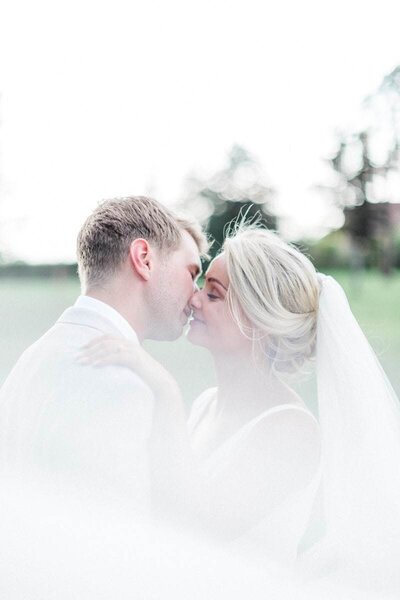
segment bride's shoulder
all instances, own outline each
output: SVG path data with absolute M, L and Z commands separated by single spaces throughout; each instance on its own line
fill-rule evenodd
M 303 440 L 301 441 L 311 440 L 316 443 L 320 437 L 319 424 L 316 417 L 297 392 L 288 386 L 285 386 L 284 391 L 280 398 L 280 403 L 275 406 L 270 412 L 266 412 L 265 419 L 260 419 L 261 428 L 266 427 L 269 431 L 274 430 L 278 432 L 285 430 L 288 438 Z
M 251 423 L 251 427 L 247 428 L 232 447 L 230 454 L 232 462 L 240 469 L 246 469 L 250 463 L 254 471 L 259 477 L 264 473 L 274 473 L 277 467 L 281 470 L 300 487 L 309 482 L 318 472 L 321 456 L 321 444 L 319 426 L 317 421 L 309 410 L 301 402 L 276 406 L 262 415 Z
M 320 452 L 320 430 L 318 421 L 312 412 L 297 392 L 285 384 L 279 386 L 279 401 L 273 406 L 262 412 L 246 426 L 238 437 L 239 447 L 244 444 L 264 456 L 271 456 L 275 451 L 279 456 L 284 449 L 295 456 L 299 454 L 304 455 L 305 451 L 315 456 Z
M 314 414 L 296 391 L 284 383 L 279 396 L 279 404 L 276 405 L 271 412 L 271 416 L 276 414 L 277 419 L 283 421 L 286 419 L 299 424 L 304 423 L 309 423 L 312 429 L 319 430 L 319 426 L 318 421 Z
M 293 388 L 289 386 L 286 382 L 280 381 L 279 399 L 281 404 L 287 406 L 291 405 L 296 408 L 301 408 L 310 412 L 306 404 L 302 398 Z

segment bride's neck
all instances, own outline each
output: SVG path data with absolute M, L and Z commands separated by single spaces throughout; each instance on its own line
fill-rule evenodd
M 225 412 L 234 412 L 241 413 L 246 412 L 255 414 L 278 403 L 277 398 L 277 393 L 280 383 L 277 379 L 269 370 L 267 366 L 257 364 L 252 357 L 240 355 L 214 356 L 218 388 L 218 400 L 219 408 Z

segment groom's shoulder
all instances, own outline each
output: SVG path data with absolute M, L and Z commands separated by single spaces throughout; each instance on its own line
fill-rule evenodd
M 38 339 L 22 353 L 10 374 L 8 379 L 17 381 L 22 379 L 36 388 L 46 388 L 54 391 L 55 395 L 59 395 L 61 391 L 70 396 L 77 395 L 89 398 L 98 396 L 109 397 L 142 396 L 148 401 L 153 395 L 149 387 L 135 374 L 126 368 L 114 366 L 99 368 L 79 365 L 76 357 L 84 345 L 92 340 L 105 334 L 118 334 L 106 321 L 89 311 L 71 307 L 63 312 L 59 319 Z
M 0 394 L 0 405 L 3 410 L 10 405 L 10 400 L 16 406 L 31 406 L 30 410 L 40 409 L 45 411 L 47 415 L 68 415 L 68 422 L 76 416 L 76 422 L 102 418 L 120 421 L 125 418 L 129 422 L 151 418 L 154 405 L 154 397 L 152 391 L 137 375 L 125 368 L 116 366 L 97 367 L 78 364 L 76 357 L 76 347 L 68 345 L 54 346 L 51 352 L 42 353 L 41 340 L 39 340 L 25 351 L 3 384 Z
M 55 322 L 35 341 L 22 353 L 21 358 L 29 360 L 37 355 L 44 355 L 48 354 L 57 359 L 68 356 L 70 350 L 78 352 L 84 344 L 88 343 L 92 339 L 107 334 L 119 334 L 109 321 L 92 310 L 71 306 L 65 310 Z

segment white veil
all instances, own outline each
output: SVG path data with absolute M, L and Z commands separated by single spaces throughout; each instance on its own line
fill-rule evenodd
M 342 287 L 331 276 L 319 275 L 321 287 L 317 332 L 317 377 L 319 416 L 322 436 L 323 490 L 326 533 L 323 543 L 313 552 L 323 554 L 340 559 L 350 568 L 360 564 L 367 571 L 381 563 L 388 569 L 400 572 L 400 403 L 377 358 L 353 315 Z

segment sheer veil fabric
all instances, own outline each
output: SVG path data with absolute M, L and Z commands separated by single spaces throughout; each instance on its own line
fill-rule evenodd
M 319 417 L 322 441 L 323 491 L 326 535 L 308 555 L 310 564 L 346 570 L 353 575 L 358 572 L 371 578 L 377 577 L 375 582 L 400 585 L 399 575 L 400 559 L 400 403 L 377 358 L 351 311 L 343 289 L 331 276 L 319 275 L 321 288 L 317 332 L 317 378 Z

